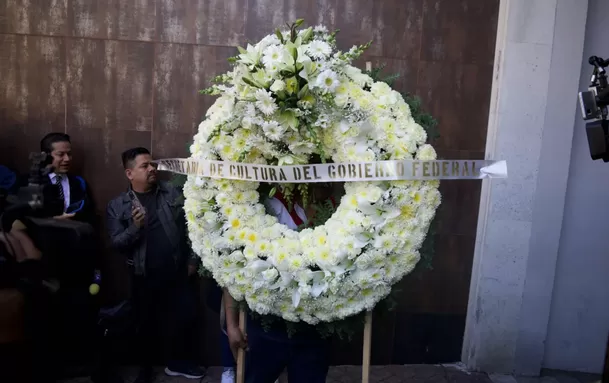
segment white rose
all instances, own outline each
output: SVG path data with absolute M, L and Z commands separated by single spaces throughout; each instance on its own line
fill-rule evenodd
M 270 89 L 273 93 L 277 93 L 281 91 L 285 90 L 286 86 L 285 82 L 281 80 L 277 80 L 271 85 Z
M 278 273 L 277 269 L 273 268 L 270 268 L 262 272 L 262 277 L 263 277 L 265 281 L 273 281 L 277 278 L 278 274 Z
M 438 157 L 437 156 L 435 149 L 430 145 L 429 144 L 425 144 L 420 147 L 417 152 L 416 157 L 419 160 L 434 160 Z

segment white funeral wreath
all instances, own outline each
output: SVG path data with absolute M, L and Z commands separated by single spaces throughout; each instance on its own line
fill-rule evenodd
M 245 300 L 250 309 L 260 314 L 272 314 L 293 322 L 303 321 L 310 324 L 339 320 L 371 308 L 390 293 L 391 287 L 414 268 L 420 258 L 419 251 L 441 199 L 437 181 L 353 182 L 345 184 L 345 194 L 334 214 L 324 225 L 298 232 L 287 228 L 266 212 L 258 191 L 259 183 L 189 176 L 185 186 L 185 209 L 193 248 L 217 282 L 239 301 Z M 207 117 L 200 125 L 191 148 L 191 159 L 217 160 L 276 165 L 308 164 L 313 157 L 335 162 L 351 162 L 412 159 L 433 160 L 437 156 L 432 146 L 425 144 L 427 137 L 424 129 L 413 120 L 409 107 L 400 94 L 382 82 L 377 82 L 351 64 L 367 46 L 354 47 L 347 52 L 336 51 L 335 35 L 322 26 L 299 30 L 300 20 L 288 30 L 267 36 L 255 45 L 240 50 L 232 71 L 217 78 L 217 83 L 207 92 L 220 96 L 207 113 Z M 287 193 L 293 185 L 287 185 L 283 191 Z

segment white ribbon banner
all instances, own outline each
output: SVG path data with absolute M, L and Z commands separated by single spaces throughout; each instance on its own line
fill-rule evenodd
M 332 182 L 411 180 L 447 180 L 501 178 L 507 178 L 507 166 L 506 161 L 483 160 L 435 160 L 431 161 L 409 160 L 399 160 L 368 162 L 314 164 L 302 165 L 290 165 L 276 166 L 222 161 L 173 158 L 154 161 L 158 166 L 157 170 L 207 178 L 241 180 L 246 181 L 274 183 L 299 183 Z

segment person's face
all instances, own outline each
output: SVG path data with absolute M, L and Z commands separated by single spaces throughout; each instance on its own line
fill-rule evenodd
M 71 145 L 69 142 L 57 142 L 52 144 L 52 149 L 51 153 L 52 159 L 52 165 L 56 173 L 60 174 L 64 174 L 68 172 L 70 168 L 72 158 Z
M 157 174 L 156 165 L 152 163 L 152 159 L 150 155 L 146 154 L 139 154 L 135 159 L 131 168 L 126 169 L 126 174 L 128 178 L 132 183 L 136 183 L 141 185 L 146 184 L 155 184 L 157 180 Z

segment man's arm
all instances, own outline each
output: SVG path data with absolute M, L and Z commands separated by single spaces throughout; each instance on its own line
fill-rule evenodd
M 231 350 L 236 361 L 237 359 L 237 352 L 239 348 L 247 348 L 247 337 L 241 331 L 239 324 L 239 320 L 234 300 L 225 288 L 224 290 L 223 298 L 225 313 L 227 333 Z
M 223 289 L 223 300 L 225 308 L 226 322 L 227 328 L 239 328 L 239 321 L 236 308 L 234 300 L 229 293 L 227 289 Z
M 110 239 L 110 244 L 113 248 L 121 250 L 133 246 L 141 237 L 141 229 L 136 225 L 134 220 L 131 220 L 126 228 L 122 221 L 120 216 L 110 202 L 107 208 L 107 228 Z

